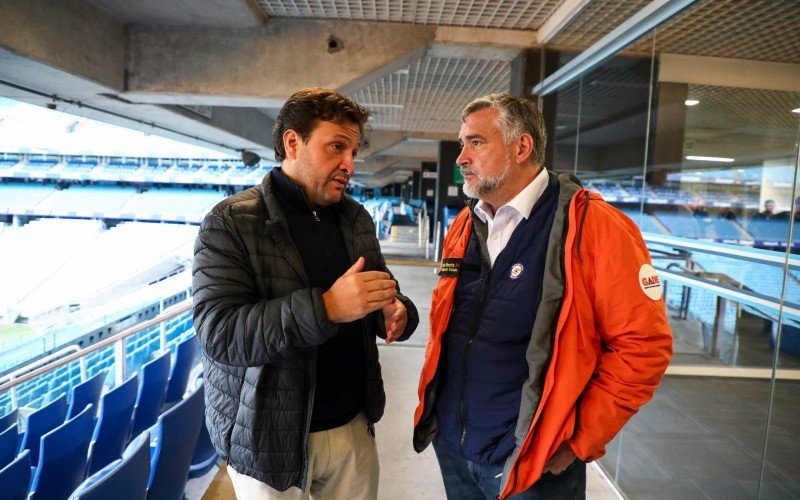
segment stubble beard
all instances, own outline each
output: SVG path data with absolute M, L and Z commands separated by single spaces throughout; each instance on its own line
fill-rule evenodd
M 476 181 L 473 186 L 465 182 L 463 186 L 463 190 L 466 196 L 470 198 L 484 199 L 484 197 L 496 191 L 502 186 L 506 179 L 510 170 L 511 165 L 510 161 L 506 161 L 505 167 L 502 172 L 490 177 L 481 177 L 472 169 L 468 167 L 461 167 L 462 175 L 466 173 L 476 175 Z

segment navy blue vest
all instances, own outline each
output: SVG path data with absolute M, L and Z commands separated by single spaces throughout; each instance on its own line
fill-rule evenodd
M 542 292 L 542 278 L 548 242 L 558 198 L 558 183 L 551 181 L 534 207 L 529 218 L 522 220 L 513 233 L 507 245 L 497 257 L 493 268 L 489 267 L 488 255 L 483 258 L 477 233 L 473 229 L 456 287 L 454 307 L 444 339 L 445 354 L 439 372 L 442 376 L 436 408 L 440 437 L 451 450 L 474 462 L 485 464 L 494 464 L 505 460 L 515 446 L 514 435 L 520 408 L 521 390 L 529 371 L 526 354 Z M 475 224 L 482 224 L 473 213 Z

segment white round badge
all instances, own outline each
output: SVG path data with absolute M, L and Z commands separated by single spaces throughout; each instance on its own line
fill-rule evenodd
M 643 264 L 640 269 L 639 274 L 639 282 L 640 286 L 647 297 L 655 301 L 662 299 L 663 290 L 660 278 L 654 268 L 649 264 Z
M 518 279 L 521 275 L 524 270 L 524 266 L 520 263 L 519 263 L 512 265 L 511 270 L 510 268 L 509 278 L 514 279 Z

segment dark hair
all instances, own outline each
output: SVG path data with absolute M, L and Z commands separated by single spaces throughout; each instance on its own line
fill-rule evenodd
M 507 93 L 495 93 L 474 100 L 465 107 L 462 113 L 462 122 L 472 113 L 489 108 L 497 109 L 499 113 L 496 121 L 506 145 L 520 138 L 523 133 L 529 133 L 533 140 L 533 148 L 531 156 L 536 165 L 543 166 L 545 157 L 545 150 L 547 138 L 544 119 L 536 104 L 528 98 L 514 96 Z
M 288 99 L 281 109 L 276 120 L 273 132 L 273 144 L 276 161 L 281 162 L 285 159 L 286 155 L 283 142 L 283 136 L 286 131 L 291 129 L 298 133 L 305 144 L 320 120 L 338 123 L 350 122 L 359 126 L 359 132 L 363 135 L 365 126 L 370 114 L 369 110 L 360 106 L 348 98 L 334 91 L 320 88 L 306 88 L 295 93 Z

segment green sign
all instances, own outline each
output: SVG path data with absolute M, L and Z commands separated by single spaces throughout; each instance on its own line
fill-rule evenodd
M 461 172 L 460 167 L 457 163 L 454 163 L 453 174 L 453 183 L 457 185 L 463 185 L 464 183 L 464 178 Z

